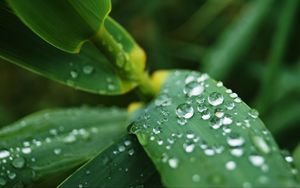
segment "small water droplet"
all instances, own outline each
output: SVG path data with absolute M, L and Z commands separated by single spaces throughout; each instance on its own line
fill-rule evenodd
M 78 73 L 75 71 L 70 71 L 70 74 L 73 79 L 79 78 L 77 77 L 79 76 Z
M 249 160 L 251 163 L 253 165 L 258 167 L 263 165 L 265 160 L 262 156 L 254 154 L 253 154 L 249 156 Z
M 213 117 L 210 121 L 210 126 L 214 129 L 218 129 L 222 126 L 222 122 L 221 119 L 216 118 L 218 117 Z
M 186 103 L 184 103 L 179 105 L 178 105 L 176 109 L 176 114 L 179 118 L 183 118 L 190 119 L 194 114 L 194 110 L 192 106 Z
M 229 170 L 234 170 L 236 167 L 236 163 L 233 161 L 228 161 L 225 166 L 226 166 L 226 169 Z
M 259 112 L 257 110 L 253 109 L 251 109 L 248 113 L 248 115 L 255 119 L 259 116 Z
M 204 120 L 209 120 L 211 118 L 211 114 L 209 110 L 208 109 L 202 112 L 201 113 L 201 118 Z
M 190 153 L 194 151 L 195 145 L 196 144 L 190 143 L 185 143 L 184 142 L 183 147 L 186 153 Z
M 245 142 L 244 138 L 239 135 L 240 134 L 235 133 L 231 133 L 227 139 L 227 142 L 229 146 L 233 147 L 237 147 L 242 146 Z
M 12 166 L 14 166 L 16 168 L 23 168 L 25 165 L 25 159 L 22 157 L 17 157 L 13 159 L 12 162 Z
M 62 150 L 59 148 L 57 148 L 53 150 L 54 154 L 59 155 L 61 154 Z
M 17 174 L 16 176 L 16 173 L 12 172 L 10 172 L 6 175 L 8 175 L 8 178 L 12 180 L 16 178 Z
M 222 124 L 227 125 L 228 125 L 232 124 L 233 120 L 231 115 L 227 114 L 226 113 L 222 119 Z
M 225 104 L 225 108 L 228 110 L 233 110 L 235 106 L 235 103 L 228 101 L 230 102 L 226 102 Z
M 94 69 L 94 67 L 89 65 L 87 65 L 83 67 L 82 70 L 84 74 L 89 75 L 93 73 Z
M 178 167 L 179 161 L 178 159 L 174 157 L 175 158 L 170 158 L 168 161 L 169 166 L 174 169 Z
M 208 97 L 208 101 L 210 105 L 211 104 L 213 106 L 217 106 L 223 103 L 224 99 L 223 95 L 220 93 L 216 92 L 212 92 Z
M 242 148 L 238 147 L 236 148 L 232 148 L 230 151 L 231 155 L 236 156 L 234 157 L 239 157 L 243 155 L 244 152 Z
M 163 95 L 158 96 L 155 101 L 155 105 L 158 106 L 168 106 L 172 104 L 172 100 L 171 99 L 167 94 L 163 94 Z
M 30 147 L 25 147 L 21 149 L 24 154 L 30 154 L 32 150 Z
M 125 147 L 124 145 L 119 145 L 118 148 L 119 153 L 120 152 L 124 152 L 126 148 Z
M 130 156 L 134 155 L 134 149 L 130 149 L 129 148 L 128 153 Z
M 200 175 L 196 174 L 195 173 L 192 177 L 192 181 L 195 182 L 199 182 L 201 178 L 200 179 Z

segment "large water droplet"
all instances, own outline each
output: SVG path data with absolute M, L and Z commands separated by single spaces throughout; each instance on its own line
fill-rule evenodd
M 176 109 L 176 113 L 179 118 L 184 118 L 188 119 L 192 117 L 194 114 L 194 110 L 192 106 L 186 103 L 185 103 L 178 105 L 178 107 Z
M 211 104 L 213 106 L 217 106 L 223 103 L 224 99 L 223 95 L 220 93 L 216 92 L 212 92 L 208 97 L 208 101 L 210 105 Z
M 168 161 L 168 163 L 170 167 L 175 169 L 176 168 L 178 167 L 179 161 L 178 159 L 174 157 L 175 158 L 170 158 Z
M 25 159 L 22 157 L 16 157 L 18 158 L 14 158 L 12 161 L 12 166 L 14 166 L 16 168 L 23 168 L 25 165 Z
M 204 90 L 204 87 L 202 83 L 199 83 L 195 81 L 193 81 L 185 85 L 185 87 L 183 91 L 185 95 L 186 94 L 188 97 L 197 96 L 198 96 L 202 94 Z

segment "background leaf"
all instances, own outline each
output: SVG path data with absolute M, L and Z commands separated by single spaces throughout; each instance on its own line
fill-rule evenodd
M 67 52 L 78 53 L 82 44 L 97 33 L 102 25 L 105 18 L 110 11 L 111 7 L 110 0 L 90 0 L 86 1 L 74 0 L 63 1 L 57 0 L 33 0 L 29 3 L 24 1 L 12 0 L 7 0 L 10 6 L 18 16 L 29 28 L 46 41 L 58 48 Z
M 127 135 L 101 153 L 96 157 L 84 165 L 68 178 L 59 186 L 60 188 L 77 187 L 81 186 L 84 187 L 145 187 L 151 187 L 159 181 L 153 182 L 146 182 L 150 179 L 155 177 L 159 179 L 159 175 L 151 161 L 146 154 L 143 149 L 138 142 L 134 135 Z M 157 185 L 154 186 L 158 187 Z
M 158 169 L 162 177 L 163 184 L 169 187 L 189 187 L 228 186 L 232 187 L 241 186 L 267 186 L 300 187 L 289 165 L 284 159 L 272 136 L 258 117 L 258 112 L 248 107 L 237 95 L 230 90 L 225 88 L 221 82 L 216 82 L 208 77 L 208 75 L 195 72 L 183 71 L 171 72 L 164 85 L 158 98 L 147 107 L 144 113 L 131 128 L 132 133 L 137 134 L 139 140 Z
M 124 81 L 105 57 L 95 46 L 88 42 L 82 48 L 81 52 L 78 54 L 71 54 L 65 53 L 48 44 L 35 35 L 19 21 L 17 17 L 7 10 L 4 5 L 0 7 L 0 42 L 0 58 L 18 65 L 29 70 L 64 84 L 89 92 L 110 95 L 123 93 L 133 88 L 135 84 Z
M 127 112 L 122 110 L 112 109 L 75 108 L 66 110 L 53 110 L 43 111 L 24 118 L 19 121 L 0 130 L 0 162 L 1 160 L 0 180 L 1 184 L 10 187 L 16 184 L 29 185 L 50 177 L 55 175 L 57 179 L 47 183 L 51 187 L 58 183 L 64 177 L 64 173 L 85 162 L 93 157 L 100 151 L 112 144 L 113 142 L 126 133 Z

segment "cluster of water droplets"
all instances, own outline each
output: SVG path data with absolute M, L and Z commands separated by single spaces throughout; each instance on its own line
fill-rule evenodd
M 161 94 L 154 102 L 153 114 L 146 111 L 141 121 L 142 123 L 137 123 L 133 132 L 137 133 L 142 132 L 139 137 L 145 146 L 149 142 L 153 142 L 158 146 L 164 149 L 160 160 L 172 169 L 180 168 L 180 164 L 189 160 L 192 164 L 196 159 L 190 154 L 197 152 L 208 157 L 215 157 L 229 154 L 232 159 L 224 162 L 224 168 L 230 172 L 234 172 L 239 166 L 240 160 L 247 161 L 249 166 L 260 171 L 263 175 L 259 177 L 262 183 L 268 183 L 268 178 L 267 173 L 270 171 L 266 155 L 270 155 L 270 153 L 278 149 L 269 145 L 273 141 L 265 128 L 257 126 L 259 119 L 258 120 L 259 113 L 254 109 L 250 109 L 245 112 L 246 109 L 238 95 L 231 90 L 224 87 L 222 82 L 215 82 L 209 79 L 208 74 L 201 74 L 193 72 L 185 76 L 183 81 L 181 72 L 175 72 L 173 81 L 166 85 Z M 172 147 L 181 148 L 188 158 L 184 159 L 173 153 Z M 153 118 L 172 119 L 172 122 L 167 124 L 159 120 L 155 122 L 150 121 L 153 115 Z M 193 174 L 191 178 L 192 182 L 200 182 L 203 178 L 198 174 Z M 243 187 L 250 187 L 251 183 L 245 182 Z M 203 131 L 203 134 L 199 133 L 198 128 L 192 128 L 199 125 L 199 129 Z M 215 140 L 210 140 L 214 134 Z M 160 111 L 164 111 L 164 113 L 155 113 Z M 174 125 L 173 119 L 177 119 Z M 207 137 L 207 133 L 212 134 Z M 150 135 L 149 137 L 144 135 Z
M 98 127 L 81 128 L 69 130 L 65 130 L 65 127 L 61 126 L 60 127 L 51 129 L 47 132 L 42 134 L 44 136 L 34 137 L 29 137 L 20 143 L 16 141 L 13 143 L 0 143 L 0 187 L 10 185 L 22 186 L 23 185 L 21 177 L 22 173 L 29 171 L 31 175 L 31 181 L 36 181 L 37 176 L 37 172 L 30 167 L 38 165 L 41 162 L 45 161 L 45 158 L 40 158 L 34 153 L 42 150 L 45 152 L 49 152 L 48 155 L 44 155 L 44 157 L 52 156 L 53 160 L 56 160 L 56 157 L 63 157 L 64 151 L 65 146 L 69 145 L 70 148 L 76 142 L 85 142 L 91 139 L 92 134 L 96 134 L 98 131 Z M 20 127 L 25 127 L 30 126 L 30 122 L 24 120 L 20 122 Z M 51 118 L 50 114 L 46 113 L 44 115 L 45 120 Z M 2 144 L 9 145 L 9 147 L 3 147 Z M 46 147 L 50 149 L 48 150 L 42 149 Z M 58 147 L 52 147 L 51 145 L 56 146 Z

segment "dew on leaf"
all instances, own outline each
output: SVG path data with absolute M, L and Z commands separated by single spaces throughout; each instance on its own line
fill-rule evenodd
M 259 112 L 257 111 L 258 110 L 253 109 L 249 110 L 248 115 L 255 119 L 259 116 Z
M 168 161 L 169 166 L 174 169 L 178 167 L 179 161 L 177 158 L 173 157 L 174 158 L 170 158 Z
M 211 92 L 213 93 L 209 94 L 208 99 L 209 104 L 211 104 L 213 106 L 217 106 L 223 103 L 224 99 L 223 95 L 221 93 L 215 92 Z
M 187 124 L 187 119 L 183 118 L 178 118 L 177 120 L 177 124 L 181 125 L 182 126 Z
M 5 150 L 0 150 L 0 159 L 2 159 L 10 156 L 10 152 L 9 151 L 4 149 Z
M 259 151 L 263 153 L 267 154 L 271 152 L 271 150 L 269 146 L 263 137 L 257 136 L 252 136 L 251 138 L 254 145 L 258 150 Z
M 201 117 L 203 120 L 207 120 L 211 118 L 211 114 L 209 110 L 208 109 L 202 112 L 201 113 Z
M 12 167 L 13 166 L 16 168 L 23 168 L 25 165 L 25 159 L 22 157 L 17 157 L 13 159 L 11 165 L 12 163 Z
M 93 73 L 94 69 L 94 67 L 89 65 L 87 65 L 83 67 L 82 70 L 84 74 L 89 75 Z
M 192 177 L 192 181 L 195 182 L 199 182 L 200 180 L 200 175 L 198 174 L 194 174 Z
M 77 72 L 73 70 L 74 71 L 70 71 L 70 74 L 73 79 L 79 78 L 77 77 L 79 76 Z
M 239 135 L 240 134 L 234 133 L 232 133 L 228 136 L 227 141 L 228 145 L 232 147 L 237 147 L 242 146 L 245 142 L 244 138 Z
M 228 161 L 225 166 L 226 166 L 226 169 L 229 170 L 234 170 L 236 167 L 236 163 L 233 161 Z
M 26 154 L 30 154 L 32 150 L 30 147 L 25 147 L 21 149 L 22 151 L 22 153 Z
M 183 91 L 185 95 L 189 96 L 187 97 L 197 96 L 201 95 L 203 93 L 204 89 L 204 88 L 203 84 L 199 83 L 196 81 L 192 81 L 187 84 L 185 86 Z
M 249 160 L 253 166 L 257 166 L 258 167 L 263 165 L 265 160 L 262 156 L 256 154 L 252 154 L 249 156 Z
M 176 109 L 176 115 L 180 118 L 184 118 L 188 119 L 192 117 L 194 114 L 194 110 L 192 106 L 186 103 L 181 103 L 183 104 L 178 105 Z

